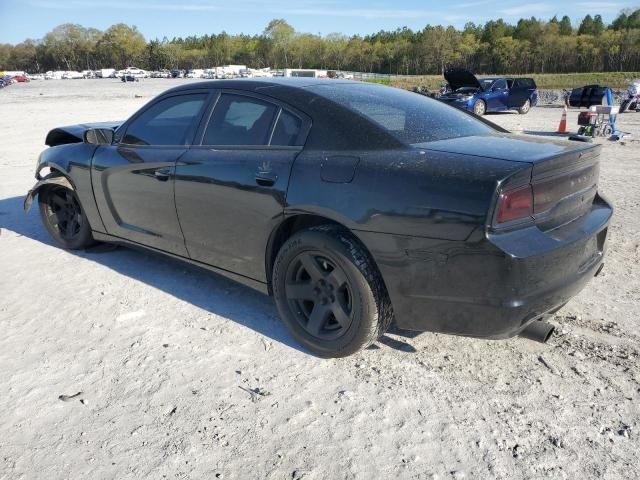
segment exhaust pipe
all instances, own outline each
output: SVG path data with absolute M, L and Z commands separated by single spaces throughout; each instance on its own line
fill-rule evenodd
M 543 343 L 546 343 L 552 334 L 555 328 L 555 326 L 545 321 L 541 320 L 537 320 L 528 325 L 520 334 L 520 336 L 528 339 Z

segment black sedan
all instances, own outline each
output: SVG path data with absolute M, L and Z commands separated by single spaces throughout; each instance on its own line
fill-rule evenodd
M 508 338 L 544 322 L 536 321 L 561 307 L 601 270 L 611 207 L 597 191 L 600 146 L 511 134 L 479 118 L 426 97 L 392 88 L 350 81 L 305 79 L 205 81 L 172 89 L 154 99 L 124 123 L 66 126 L 50 131 L 35 171 L 38 182 L 24 201 L 27 210 L 36 194 L 45 228 L 61 246 L 82 249 L 98 241 L 142 247 L 191 262 L 273 295 L 283 321 L 304 346 L 321 356 L 346 356 L 373 343 L 394 322 L 399 328 L 490 338 Z

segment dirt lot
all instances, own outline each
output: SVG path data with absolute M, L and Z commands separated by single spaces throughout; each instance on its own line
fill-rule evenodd
M 545 345 L 518 338 L 505 341 L 487 341 L 426 333 L 411 338 L 390 332 L 376 347 L 344 360 L 321 360 L 301 351 L 285 330 L 270 299 L 210 273 L 165 258 L 121 248 L 70 252 L 55 247 L 42 228 L 36 208 L 24 216 L 21 206 L 23 196 L 33 183 L 34 165 L 48 129 L 62 124 L 123 119 L 152 97 L 180 80 L 147 80 L 134 85 L 105 79 L 22 83 L 0 91 L 0 303 L 0 479 L 65 478 L 267 478 L 271 479 L 390 478 L 640 478 L 640 187 L 640 114 L 623 114 L 618 127 L 634 134 L 623 143 L 604 142 L 600 188 L 616 205 L 605 270 L 556 316 L 557 334 Z M 541 132 L 555 131 L 561 110 L 540 107 L 527 115 L 490 115 L 489 119 L 511 129 Z M 576 128 L 577 111 L 569 112 L 569 128 Z

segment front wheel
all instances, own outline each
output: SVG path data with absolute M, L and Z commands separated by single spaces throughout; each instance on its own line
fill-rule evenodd
M 95 243 L 91 233 L 90 225 L 83 211 L 76 193 L 70 189 L 60 186 L 45 188 L 38 195 L 38 199 L 41 218 L 45 227 L 52 238 L 63 247 L 69 249 L 80 249 L 89 247 Z
M 483 116 L 486 112 L 486 105 L 484 101 L 483 100 L 479 100 L 474 104 L 473 111 L 474 113 L 479 116 Z
M 372 344 L 388 329 L 392 318 L 392 310 L 383 282 L 371 257 L 351 234 L 338 226 L 323 225 L 298 232 L 285 242 L 278 254 L 275 263 L 272 283 L 275 300 L 281 317 L 295 338 L 305 347 L 321 357 L 342 357 L 350 355 Z
M 530 110 L 531 106 L 531 102 L 528 98 L 525 103 L 518 109 L 518 113 L 521 114 L 527 114 Z

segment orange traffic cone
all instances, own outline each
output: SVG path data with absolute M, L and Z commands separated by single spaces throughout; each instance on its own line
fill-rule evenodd
M 566 104 L 563 108 L 563 111 L 560 123 L 558 128 L 557 133 L 566 133 L 567 131 L 567 107 Z

